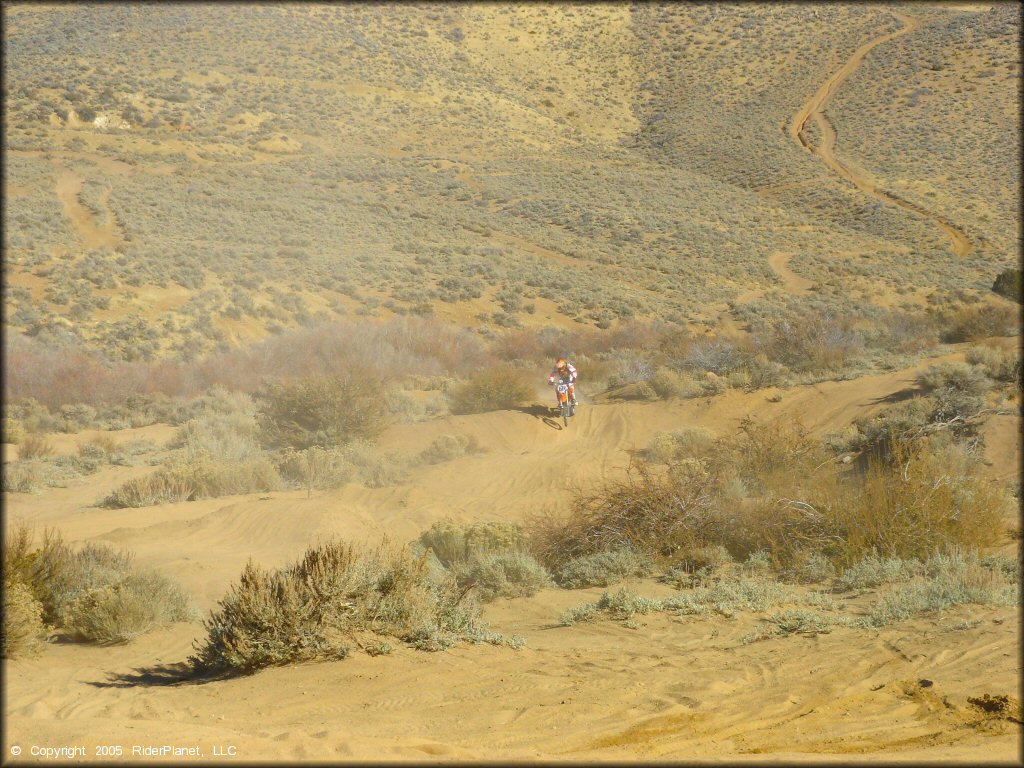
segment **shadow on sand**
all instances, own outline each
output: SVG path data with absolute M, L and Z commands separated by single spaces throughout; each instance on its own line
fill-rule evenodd
M 870 403 L 875 404 L 883 403 L 892 404 L 905 401 L 921 394 L 921 389 L 914 387 L 909 387 L 897 391 L 884 396 L 872 399 Z
M 564 429 L 553 417 L 556 409 L 536 404 L 528 406 L 523 406 L 512 409 L 512 410 L 532 416 L 540 420 L 548 426 L 554 429 L 560 430 Z
M 92 681 L 87 684 L 99 688 L 122 688 L 197 685 L 239 677 L 240 673 L 222 672 L 216 673 L 198 672 L 186 661 L 169 664 L 161 664 L 148 667 L 137 667 L 130 673 L 110 673 L 106 681 Z

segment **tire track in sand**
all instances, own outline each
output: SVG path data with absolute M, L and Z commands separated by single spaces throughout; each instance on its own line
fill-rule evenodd
M 877 46 L 909 33 L 921 25 L 918 19 L 894 11 L 890 11 L 905 25 L 900 29 L 880 36 L 862 45 L 844 65 L 822 85 L 793 118 L 788 128 L 788 133 L 797 144 L 818 157 L 833 171 L 863 192 L 882 201 L 932 220 L 951 240 L 953 253 L 962 257 L 968 255 L 973 249 L 973 245 L 964 233 L 936 214 L 880 188 L 875 182 L 853 170 L 835 155 L 836 133 L 824 114 L 824 109 L 842 84 L 858 67 L 868 52 Z M 807 124 L 812 118 L 823 136 L 819 147 L 813 146 L 803 132 Z

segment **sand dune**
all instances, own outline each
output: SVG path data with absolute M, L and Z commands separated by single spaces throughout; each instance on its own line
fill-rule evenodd
M 432 655 L 400 647 L 391 654 L 265 670 L 251 677 L 201 683 L 181 679 L 185 661 L 203 630 L 198 622 L 159 630 L 122 647 L 51 644 L 41 656 L 7 664 L 7 744 L 85 745 L 89 760 L 101 744 L 198 746 L 207 758 L 232 746 L 241 760 L 455 760 L 462 759 L 790 761 L 947 759 L 1014 762 L 1019 756 L 1019 726 L 972 706 L 967 699 L 987 694 L 1014 696 L 1019 684 L 1017 611 L 970 607 L 872 632 L 839 627 L 825 636 L 776 638 L 745 645 L 739 640 L 758 623 L 758 616 L 671 619 L 664 614 L 641 616 L 634 629 L 608 621 L 565 627 L 556 625 L 560 612 L 598 597 L 603 590 L 545 590 L 530 599 L 503 600 L 486 607 L 485 618 L 495 630 L 525 637 L 523 650 L 469 645 Z M 539 408 L 446 418 L 390 428 L 380 441 L 383 449 L 417 452 L 441 434 L 473 436 L 483 452 L 413 470 L 405 484 L 375 490 L 352 484 L 333 492 L 276 492 L 130 510 L 104 510 L 88 504 L 125 477 L 150 468 L 112 468 L 70 488 L 7 496 L 8 521 L 23 518 L 56 526 L 72 541 L 102 540 L 132 549 L 142 565 L 157 567 L 183 583 L 203 612 L 213 607 L 250 557 L 267 568 L 291 561 L 316 539 L 338 536 L 366 544 L 409 541 L 436 520 L 524 519 L 533 512 L 567 503 L 575 489 L 621 469 L 660 430 L 699 425 L 725 435 L 749 412 L 800 419 L 817 434 L 841 427 L 912 385 L 916 368 L 845 381 L 792 388 L 779 403 L 767 403 L 765 391 L 670 403 L 605 403 L 587 399 L 568 430 L 544 420 Z M 996 476 L 1007 472 L 1005 450 L 1020 451 L 1015 418 L 989 425 Z M 649 597 L 669 594 L 670 587 L 645 579 L 628 585 Z

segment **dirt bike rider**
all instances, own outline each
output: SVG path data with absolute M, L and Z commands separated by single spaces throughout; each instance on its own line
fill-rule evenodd
M 559 357 L 549 377 L 549 385 L 555 384 L 556 380 L 561 380 L 566 382 L 569 387 L 569 395 L 570 403 L 574 408 L 577 404 L 574 388 L 574 383 L 577 377 L 577 369 L 563 357 Z

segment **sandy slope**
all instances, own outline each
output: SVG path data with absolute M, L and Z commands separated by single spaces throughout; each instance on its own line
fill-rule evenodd
M 816 638 L 792 637 L 741 645 L 759 617 L 672 620 L 665 616 L 643 616 L 636 629 L 607 622 L 566 628 L 555 625 L 560 612 L 600 595 L 594 590 L 547 590 L 532 599 L 498 601 L 485 614 L 496 630 L 525 637 L 526 648 L 462 647 L 438 655 L 398 649 L 391 655 L 267 670 L 251 677 L 200 684 L 179 681 L 177 674 L 202 631 L 197 622 L 160 630 L 121 648 L 50 645 L 40 657 L 7 663 L 5 755 L 12 745 L 84 745 L 90 758 L 98 744 L 196 744 L 211 759 L 213 746 L 238 748 L 238 759 L 508 759 L 623 760 L 852 759 L 856 758 L 1014 760 L 1018 757 L 1018 726 L 971 707 L 967 697 L 1016 694 L 1019 678 L 1017 610 L 969 608 L 875 632 L 842 628 Z M 746 415 L 799 417 L 818 434 L 841 427 L 912 385 L 913 369 L 787 390 L 781 403 L 767 403 L 765 391 L 668 404 L 585 402 L 568 430 L 559 430 L 531 408 L 392 427 L 381 440 L 384 449 L 418 452 L 440 434 L 472 435 L 484 452 L 412 471 L 406 484 L 375 490 L 352 484 L 334 492 L 279 492 L 133 510 L 104 510 L 87 505 L 127 476 L 150 468 L 112 468 L 75 487 L 6 496 L 7 522 L 21 518 L 58 526 L 72 541 L 103 540 L 134 550 L 140 564 L 158 567 L 183 583 L 203 611 L 214 606 L 249 557 L 268 567 L 291 561 L 316 539 L 336 535 L 373 545 L 385 533 L 396 543 L 410 540 L 436 520 L 523 519 L 533 512 L 568 502 L 575 484 L 587 485 L 620 468 L 660 430 L 699 425 L 726 434 Z M 1018 419 L 992 425 L 989 444 L 1019 451 Z M 646 595 L 666 594 L 669 587 L 645 580 L 633 586 Z

